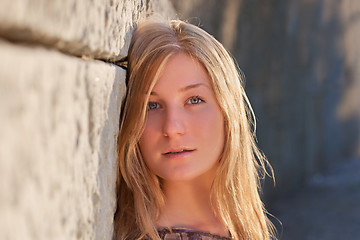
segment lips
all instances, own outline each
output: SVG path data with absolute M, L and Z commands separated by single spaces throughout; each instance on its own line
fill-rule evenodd
M 195 149 L 181 148 L 179 149 L 171 149 L 163 153 L 164 156 L 167 157 L 171 158 L 184 157 L 188 155 L 194 151 L 195 151 Z
M 178 153 L 189 152 L 193 150 L 181 150 L 179 151 L 170 151 L 165 153 L 165 155 L 168 154 L 174 154 Z

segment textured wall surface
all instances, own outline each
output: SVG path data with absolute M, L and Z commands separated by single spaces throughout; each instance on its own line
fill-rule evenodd
M 0 0 L 0 31 L 3 36 L 9 39 L 19 41 L 29 41 L 51 46 L 71 54 L 78 55 L 86 55 L 97 58 L 109 59 L 113 60 L 118 58 L 122 55 L 126 55 L 132 28 L 134 23 L 148 12 L 154 12 L 163 16 L 174 15 L 172 7 L 167 0 L 111 0 L 107 1 L 99 0 L 29 0 Z
M 356 0 L 309 0 L 276 0 L 264 1 L 258 0 L 194 1 L 186 0 L 173 2 L 181 17 L 198 24 L 210 32 L 226 46 L 234 56 L 247 77 L 246 89 L 258 120 L 258 138 L 260 147 L 268 157 L 275 170 L 277 188 L 267 187 L 268 195 L 285 193 L 291 191 L 316 172 L 347 158 L 360 155 L 360 72 L 360 3 Z
M 95 233 L 104 236 L 96 239 L 110 239 L 112 219 L 115 203 L 114 194 L 115 146 L 121 97 L 125 88 L 123 82 L 124 70 L 99 61 L 86 61 L 50 50 L 30 47 L 22 47 L 1 41 L 0 51 L 7 61 L 1 64 L 0 71 L 1 76 L 0 89 L 1 102 L 0 145 L 1 218 L 0 231 L 1 239 L 92 239 Z
M 126 54 L 132 30 L 136 21 L 150 12 L 166 16 L 173 15 L 172 6 L 166 1 L 125 1 L 45 0 L 0 0 L 0 148 L 0 239 L 8 240 L 27 239 L 42 240 L 55 239 L 98 239 L 111 240 L 113 231 L 112 221 L 115 208 L 116 144 L 121 100 L 126 89 L 124 82 L 125 70 L 105 61 L 122 58 Z

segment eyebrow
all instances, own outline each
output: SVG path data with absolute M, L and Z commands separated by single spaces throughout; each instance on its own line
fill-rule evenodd
M 192 89 L 202 86 L 209 88 L 209 86 L 203 83 L 195 83 L 197 84 L 192 84 L 184 87 L 180 89 L 179 88 L 179 92 L 184 92 L 189 90 Z M 150 94 L 151 95 L 158 95 L 157 93 L 152 91 Z

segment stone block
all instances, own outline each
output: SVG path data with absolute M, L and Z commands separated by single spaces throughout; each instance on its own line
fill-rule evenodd
M 96 58 L 116 60 L 127 54 L 128 45 L 134 25 L 139 18 L 146 16 L 147 13 L 154 12 L 159 15 L 166 17 L 175 15 L 172 5 L 166 0 L 136 0 L 132 1 L 126 0 L 93 1 L 85 0 L 34 0 L 30 1 L 26 0 L 0 0 L 0 36 L 16 41 L 27 42 L 32 42 L 38 44 L 42 44 L 56 48 L 67 53 L 79 56 L 85 55 Z
M 125 90 L 125 71 L 113 65 L 96 60 L 85 60 L 41 47 L 17 45 L 1 40 L 0 47 L 2 62 L 0 66 L 0 213 L 0 239 L 9 240 L 32 239 L 37 240 L 112 239 L 112 225 L 115 206 L 116 153 L 116 144 L 121 100 Z M 52 5 L 61 1 L 51 1 Z M 18 5 L 20 0 L 13 3 Z M 60 23 L 60 28 L 65 26 Z

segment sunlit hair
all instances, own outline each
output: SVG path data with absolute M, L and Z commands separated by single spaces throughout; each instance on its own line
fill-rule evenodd
M 219 165 L 211 190 L 211 197 L 222 220 L 230 232 L 232 237 L 238 240 L 242 239 L 261 240 L 272 238 L 272 225 L 268 219 L 259 195 L 260 187 L 259 179 L 264 176 L 267 161 L 255 143 L 255 120 L 254 115 L 243 87 L 243 80 L 232 58 L 222 45 L 213 37 L 198 27 L 178 20 L 161 22 L 150 18 L 138 24 L 132 38 L 128 55 L 128 86 L 127 93 L 123 108 L 118 143 L 118 149 L 117 210 L 115 216 L 115 239 L 140 239 L 146 237 L 153 239 L 159 239 L 154 223 L 159 216 L 161 210 L 164 205 L 164 198 L 158 177 L 153 174 L 146 165 L 141 155 L 138 143 L 143 131 L 147 109 L 147 104 L 150 93 L 156 82 L 163 67 L 169 58 L 178 53 L 184 53 L 197 60 L 205 67 L 209 76 L 215 95 L 224 117 L 225 141 L 223 153 Z

